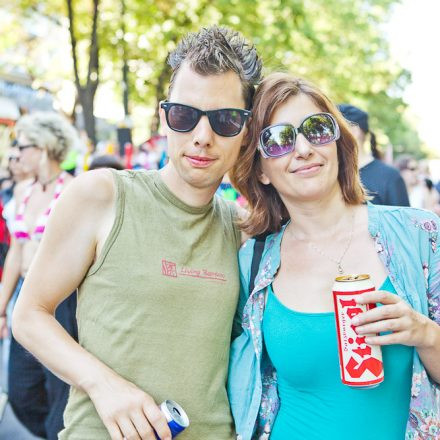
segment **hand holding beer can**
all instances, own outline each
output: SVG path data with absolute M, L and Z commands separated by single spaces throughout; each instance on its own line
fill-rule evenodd
M 378 386 L 384 379 L 383 363 L 381 347 L 376 345 L 370 345 L 365 342 L 365 337 L 370 335 L 359 336 L 356 332 L 355 326 L 350 322 L 355 316 L 377 306 L 373 304 L 357 304 L 355 300 L 356 295 L 375 290 L 369 275 L 363 274 L 336 277 L 333 289 L 333 296 L 337 331 L 341 378 L 344 384 L 354 387 L 368 388 Z
M 173 439 L 185 429 L 189 426 L 189 419 L 186 413 L 180 405 L 175 402 L 171 400 L 166 400 L 160 404 L 160 409 L 165 416 L 172 435 Z M 160 438 L 156 435 L 156 439 L 160 440 Z

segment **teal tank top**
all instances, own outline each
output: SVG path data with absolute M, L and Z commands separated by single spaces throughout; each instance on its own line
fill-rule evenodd
M 303 313 L 294 311 L 281 303 L 269 285 L 268 298 L 263 321 L 263 329 L 266 348 L 278 375 L 278 391 L 280 398 L 280 409 L 270 437 L 271 440 L 343 440 L 347 439 L 366 440 L 400 440 L 404 439 L 409 410 L 413 353 L 413 347 L 398 345 L 382 346 L 385 380 L 377 388 L 358 389 L 342 384 L 340 377 L 335 320 L 334 313 Z M 397 293 L 388 277 L 379 290 Z

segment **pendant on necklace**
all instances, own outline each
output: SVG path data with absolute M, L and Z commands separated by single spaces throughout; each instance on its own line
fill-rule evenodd
M 343 272 L 344 272 L 342 267 L 341 264 L 342 263 L 338 263 L 338 270 L 339 274 L 343 274 Z

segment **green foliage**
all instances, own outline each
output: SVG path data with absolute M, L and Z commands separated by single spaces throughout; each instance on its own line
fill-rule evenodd
M 380 26 L 388 19 L 393 5 L 399 1 L 391 0 L 125 0 L 126 11 L 124 16 L 125 34 L 122 30 L 121 0 L 101 0 L 99 29 L 101 81 L 110 82 L 122 95 L 121 73 L 124 48 L 129 68 L 129 85 L 131 105 L 155 106 L 166 94 L 170 72 L 166 62 L 167 56 L 184 34 L 212 24 L 226 25 L 237 29 L 254 42 L 263 58 L 266 73 L 275 70 L 287 71 L 314 81 L 336 102 L 350 102 L 370 112 L 372 128 L 384 146 L 390 141 L 397 151 L 420 152 L 421 142 L 410 122 L 405 119 L 406 105 L 402 99 L 403 91 L 410 80 L 410 74 L 390 61 L 387 43 Z M 76 34 L 82 53 L 86 53 L 89 42 L 92 1 L 88 0 L 76 0 L 74 4 L 77 15 Z M 21 0 L 17 4 L 23 14 L 35 10 L 62 21 L 66 13 L 64 0 L 48 0 L 44 2 Z M 85 73 L 86 66 L 81 66 L 81 73 Z

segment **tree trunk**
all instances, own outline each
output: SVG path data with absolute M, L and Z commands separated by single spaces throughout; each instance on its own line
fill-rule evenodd
M 125 17 L 126 11 L 126 7 L 125 0 L 121 0 L 121 28 L 122 36 L 121 45 L 123 66 L 122 67 L 122 80 L 123 96 L 123 100 L 124 116 L 127 118 L 129 115 L 129 92 L 128 71 L 129 73 L 127 58 L 127 46 L 125 38 L 126 32 Z
M 88 137 L 94 146 L 96 145 L 96 130 L 94 112 L 94 99 L 99 82 L 99 48 L 97 32 L 97 28 L 99 13 L 98 7 L 99 5 L 99 0 L 93 0 L 93 7 L 92 28 L 90 36 L 90 44 L 88 70 L 85 85 L 81 84 L 79 76 L 79 70 L 77 52 L 77 42 L 74 29 L 75 19 L 73 8 L 72 0 L 66 0 L 68 10 L 69 26 L 71 41 L 75 83 L 77 91 L 78 100 L 82 107 L 84 120 L 84 126 Z
M 94 147 L 96 144 L 96 126 L 94 114 L 93 115 L 94 106 L 93 102 L 95 93 L 87 88 L 81 88 L 81 90 L 79 93 L 79 99 L 82 109 L 84 128 L 90 140 Z

